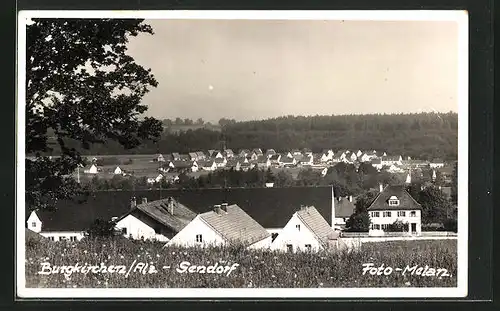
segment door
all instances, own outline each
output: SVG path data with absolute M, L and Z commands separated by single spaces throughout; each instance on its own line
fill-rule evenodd
M 411 233 L 418 233 L 415 231 L 417 231 L 416 227 L 416 223 L 411 223 Z

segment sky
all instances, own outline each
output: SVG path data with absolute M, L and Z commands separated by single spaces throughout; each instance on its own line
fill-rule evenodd
M 153 28 L 155 35 L 143 34 L 130 39 L 128 52 L 139 64 L 151 69 L 159 84 L 142 99 L 149 108 L 146 114 L 160 119 L 181 117 L 216 122 L 222 117 L 243 120 L 263 119 L 285 115 L 315 115 L 385 113 L 404 113 L 428 111 L 446 112 L 451 111 L 457 112 L 458 74 L 458 23 L 451 21 L 314 21 L 294 20 L 146 20 Z

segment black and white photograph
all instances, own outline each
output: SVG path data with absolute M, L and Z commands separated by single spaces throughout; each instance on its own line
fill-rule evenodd
M 28 298 L 117 297 L 135 298 L 286 297 L 463 297 L 467 295 L 468 209 L 468 15 L 463 11 L 21 11 L 18 18 L 17 195 L 16 225 L 17 295 Z

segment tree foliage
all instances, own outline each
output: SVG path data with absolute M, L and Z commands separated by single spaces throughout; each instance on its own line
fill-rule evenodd
M 67 177 L 84 161 L 80 155 L 82 150 L 89 150 L 91 146 L 116 141 L 124 150 L 136 147 L 144 140 L 153 140 L 160 136 L 162 129 L 161 122 L 152 118 L 140 116 L 147 110 L 147 106 L 140 101 L 149 89 L 158 85 L 150 70 L 138 65 L 131 56 L 126 54 L 128 38 L 142 33 L 153 34 L 152 28 L 141 20 L 129 19 L 125 20 L 113 19 L 35 19 L 26 29 L 27 42 L 26 59 L 26 153 L 35 156 L 26 160 L 26 203 L 29 209 L 50 207 L 59 199 L 70 198 L 79 187 Z M 45 156 L 55 148 L 60 156 L 54 160 Z
M 347 231 L 354 232 L 368 232 L 371 221 L 367 209 L 376 197 L 378 193 L 375 191 L 369 191 L 360 195 L 356 198 L 355 209 L 354 213 L 350 217 L 346 222 L 346 227 Z

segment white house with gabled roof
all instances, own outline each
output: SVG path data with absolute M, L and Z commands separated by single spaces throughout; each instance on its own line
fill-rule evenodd
M 272 239 L 270 233 L 238 206 L 234 204 L 230 205 L 224 203 L 219 205 L 215 205 L 213 210 L 198 215 L 166 244 L 166 246 L 199 247 L 233 245 L 242 245 L 247 248 L 254 249 L 261 249 L 270 247 Z
M 302 207 L 292 215 L 290 219 L 271 244 L 271 249 L 284 252 L 317 252 L 323 250 L 334 250 L 347 246 L 341 240 L 338 232 L 334 231 L 328 223 L 312 205 L 306 207 Z

